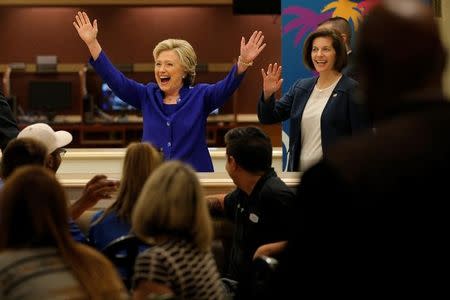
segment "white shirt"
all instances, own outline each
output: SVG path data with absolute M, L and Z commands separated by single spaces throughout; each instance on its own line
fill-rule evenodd
M 301 143 L 300 166 L 300 171 L 303 172 L 322 159 L 323 155 L 321 140 L 321 117 L 324 109 L 334 89 L 342 76 L 342 74 L 333 84 L 326 88 L 321 90 L 315 85 L 314 89 L 309 98 L 305 106 L 301 120 Z

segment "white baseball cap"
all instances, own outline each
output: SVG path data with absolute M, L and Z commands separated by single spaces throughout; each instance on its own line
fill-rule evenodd
M 43 143 L 47 148 L 49 154 L 53 152 L 57 149 L 63 147 L 67 145 L 72 141 L 73 137 L 69 132 L 62 130 L 56 132 L 48 125 L 44 123 L 37 123 L 28 126 L 22 129 L 18 134 L 17 138 L 30 138 L 35 139 Z

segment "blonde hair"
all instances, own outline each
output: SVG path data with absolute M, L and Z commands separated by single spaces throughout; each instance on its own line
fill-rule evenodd
M 194 84 L 196 73 L 197 57 L 195 52 L 193 48 L 190 43 L 185 40 L 177 39 L 167 39 L 158 43 L 154 49 L 153 54 L 155 61 L 162 51 L 172 50 L 176 52 L 187 74 L 183 81 L 184 84 L 191 86 Z
M 181 237 L 193 242 L 201 251 L 209 251 L 211 247 L 213 231 L 212 230 L 212 222 L 199 180 L 192 168 L 181 162 L 175 161 L 171 161 L 165 163 L 154 172 L 147 181 L 144 186 L 134 209 L 132 219 L 132 227 L 137 236 L 145 240 L 149 240 L 162 237 Z
M 24 166 L 18 168 L 7 180 L 1 192 L 0 211 L 0 251 L 8 249 L 29 249 L 47 247 L 53 247 L 57 248 L 62 259 L 69 267 L 90 299 L 104 299 L 106 294 L 111 299 L 120 299 L 121 292 L 125 291 L 123 284 L 112 264 L 102 255 L 75 242 L 69 232 L 67 200 L 64 190 L 51 171 L 41 166 Z
M 152 173 L 162 162 L 163 158 L 160 152 L 149 143 L 130 143 L 127 148 L 122 170 L 122 175 L 118 195 L 115 202 L 111 206 L 106 209 L 102 215 L 94 224 L 98 223 L 106 217 L 110 212 L 115 212 L 118 217 L 124 221 L 131 223 L 131 217 L 134 206 L 143 186 L 148 178 Z

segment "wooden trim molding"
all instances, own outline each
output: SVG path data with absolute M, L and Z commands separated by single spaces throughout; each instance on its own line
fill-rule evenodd
M 232 0 L 0 0 L 0 6 L 16 5 L 23 6 L 72 6 L 95 5 L 124 5 L 128 6 L 139 5 L 150 6 L 154 5 L 161 6 L 171 6 L 184 5 L 188 6 L 201 5 L 232 5 Z

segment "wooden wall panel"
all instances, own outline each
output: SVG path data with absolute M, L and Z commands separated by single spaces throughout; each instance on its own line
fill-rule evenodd
M 199 63 L 230 63 L 237 59 L 241 35 L 247 37 L 255 30 L 263 30 L 268 45 L 253 67 L 247 72 L 246 77 L 238 92 L 237 113 L 256 114 L 256 104 L 261 91 L 261 78 L 260 69 L 273 62 L 279 62 L 281 54 L 281 21 L 278 16 L 264 15 L 233 15 L 231 5 L 222 5 L 218 6 L 126 6 L 40 7 L 3 6 L 0 10 L 0 28 L 4 28 L 0 37 L 0 65 L 14 62 L 35 63 L 37 55 L 57 55 L 58 63 L 71 64 L 87 62 L 88 51 L 78 36 L 72 24 L 76 12 L 81 9 L 87 11 L 91 17 L 97 18 L 99 22 L 99 39 L 104 49 L 115 64 L 145 63 L 153 62 L 152 51 L 157 42 L 170 37 L 185 39 L 191 42 L 198 56 Z M 27 76 L 36 77 L 36 75 L 12 73 L 12 92 L 18 96 L 18 102 L 26 102 L 27 88 Z M 197 82 L 213 82 L 225 76 L 221 73 L 199 73 Z M 88 78 L 88 87 L 91 93 L 99 94 L 100 80 L 93 73 Z M 153 72 L 132 74 L 138 81 L 154 80 Z M 74 73 L 63 76 L 73 82 L 73 89 L 78 92 L 78 75 Z M 80 103 L 75 102 L 72 113 L 78 113 L 82 110 Z M 232 105 L 228 104 L 224 107 L 225 112 L 231 113 Z

